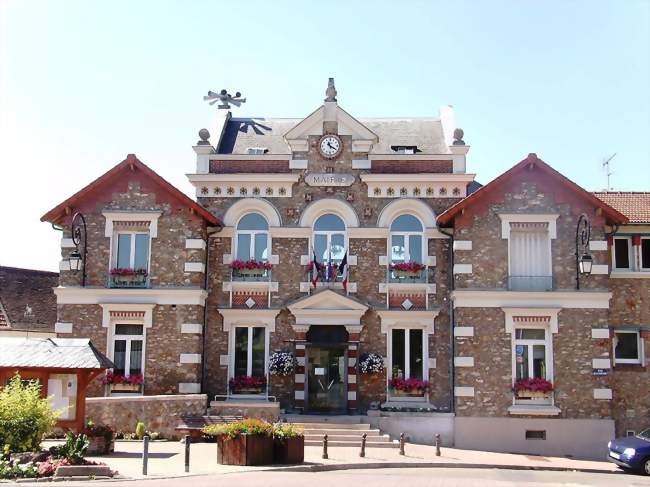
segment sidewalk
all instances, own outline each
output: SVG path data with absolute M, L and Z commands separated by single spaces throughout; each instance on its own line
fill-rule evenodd
M 366 457 L 360 458 L 358 448 L 329 447 L 329 459 L 325 460 L 321 459 L 322 447 L 305 447 L 305 464 L 301 466 L 271 466 L 245 467 L 217 465 L 217 445 L 213 443 L 196 443 L 191 445 L 190 470 L 189 475 L 268 470 L 309 470 L 314 471 L 340 469 L 440 466 L 454 467 L 531 469 L 548 470 L 574 470 L 594 472 L 612 473 L 618 470 L 616 466 L 606 461 L 595 461 L 577 460 L 559 457 L 549 457 L 464 450 L 443 447 L 439 458 L 435 456 L 435 447 L 425 445 L 405 444 L 405 456 L 401 456 L 398 449 L 378 448 L 366 448 Z M 150 454 L 148 467 L 148 477 L 171 477 L 188 475 L 184 471 L 184 445 L 179 442 L 150 442 Z M 103 461 L 123 477 L 132 478 L 142 478 L 142 443 L 117 441 L 115 453 L 105 457 L 88 457 L 94 460 Z

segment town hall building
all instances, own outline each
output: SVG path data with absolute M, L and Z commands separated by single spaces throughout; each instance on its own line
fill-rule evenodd
M 210 130 L 202 129 L 195 145 L 196 164 L 187 171 L 197 197 L 191 200 L 132 155 L 42 217 L 63 232 L 60 285 L 57 289 L 57 336 L 89 338 L 117 367 L 88 390 L 97 395 L 204 394 L 221 401 L 277 401 L 287 414 L 374 414 L 417 431 L 444 430 L 457 447 L 568 454 L 599 451 L 610 437 L 650 426 L 645 344 L 650 328 L 650 199 L 647 193 L 591 193 L 576 185 L 532 153 L 484 187 L 477 183 L 467 157 L 469 150 L 450 106 L 431 118 L 358 118 L 340 107 L 334 81 L 330 80 L 323 104 L 301 119 L 237 118 L 225 102 Z M 278 373 L 277 362 L 288 359 L 290 373 Z

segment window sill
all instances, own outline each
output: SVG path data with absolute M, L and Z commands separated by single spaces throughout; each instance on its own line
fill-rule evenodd
M 646 366 L 639 363 L 635 364 L 629 363 L 615 363 L 613 367 L 614 371 L 630 371 L 643 372 L 647 370 Z
M 513 405 L 508 408 L 508 413 L 511 415 L 541 416 L 558 416 L 561 412 L 560 408 L 553 406 L 549 404 L 545 405 L 528 405 L 516 404 L 518 405 Z
M 644 271 L 614 270 L 610 273 L 610 278 L 622 278 L 643 279 L 650 279 L 650 271 L 644 270 Z

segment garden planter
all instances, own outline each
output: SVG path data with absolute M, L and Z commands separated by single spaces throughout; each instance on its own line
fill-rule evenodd
M 141 385 L 137 384 L 113 384 L 110 386 L 111 392 L 140 392 Z
M 263 393 L 262 388 L 238 388 L 240 389 L 233 390 L 233 394 L 243 394 L 252 395 L 259 394 Z
M 401 279 L 404 278 L 416 278 L 420 276 L 420 271 L 409 271 L 397 270 L 393 270 L 394 273 L 396 277 Z
M 520 390 L 516 393 L 517 399 L 546 399 L 550 397 L 550 394 L 545 392 Z
M 61 466 L 57 467 L 54 477 L 60 478 L 61 477 L 112 477 L 113 473 L 107 465 L 68 465 L 66 466 Z
M 232 438 L 222 435 L 217 438 L 218 449 L 217 450 L 217 463 L 225 465 L 239 465 L 243 466 L 260 465 L 268 465 L 273 463 L 273 440 L 270 436 L 260 435 L 242 435 Z
M 424 391 L 420 389 L 400 390 L 394 389 L 391 391 L 391 395 L 399 397 L 423 397 L 425 392 L 426 391 Z
M 114 451 L 114 439 L 103 436 L 88 436 L 89 444 L 87 452 L 90 455 L 104 455 L 110 453 Z
M 304 436 L 282 439 L 273 439 L 273 462 L 279 464 L 299 464 L 304 462 Z
M 237 271 L 240 275 L 247 276 L 262 276 L 266 273 L 266 269 L 240 269 Z

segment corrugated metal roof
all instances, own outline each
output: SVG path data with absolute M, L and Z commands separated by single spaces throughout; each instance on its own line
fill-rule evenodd
M 0 367 L 29 367 L 83 369 L 100 369 L 113 368 L 114 364 L 103 354 L 96 349 L 89 339 L 85 338 L 36 338 L 14 337 L 0 337 Z

